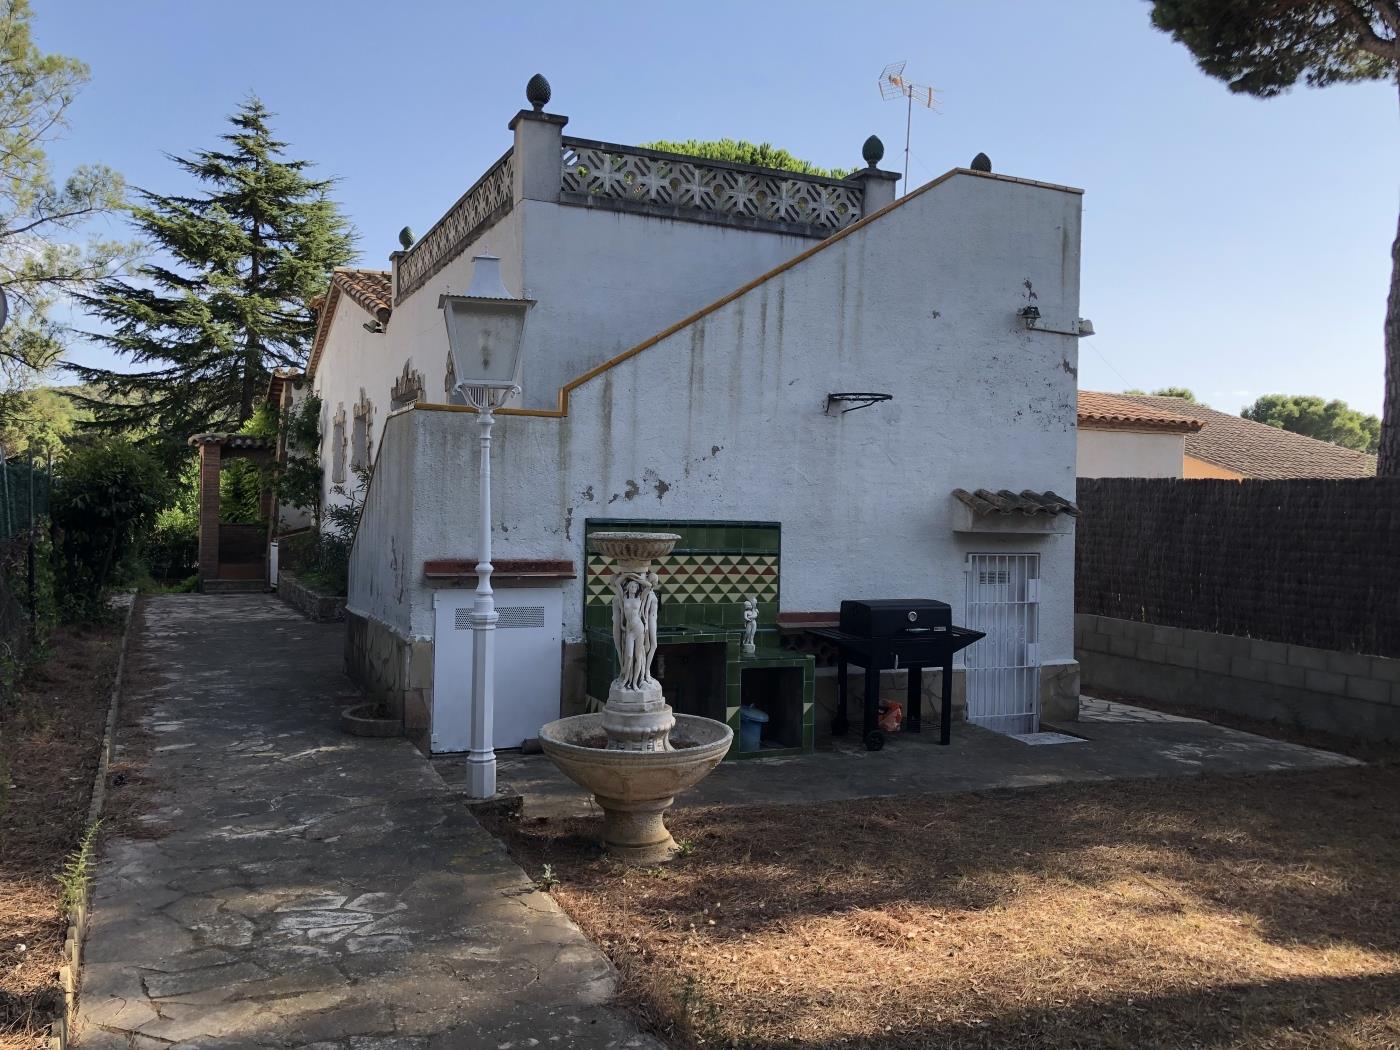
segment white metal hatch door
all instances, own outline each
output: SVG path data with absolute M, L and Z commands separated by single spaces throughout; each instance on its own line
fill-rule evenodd
M 1038 640 L 1039 554 L 971 554 L 967 563 L 967 626 L 986 633 L 986 637 L 964 650 L 968 721 L 1003 734 L 1039 733 L 1040 656 Z
M 562 613 L 562 588 L 501 588 L 494 591 L 498 620 L 495 632 L 495 699 L 492 736 L 494 748 L 518 748 L 525 739 L 537 737 L 542 724 L 560 717 Z M 469 617 L 476 593 L 472 590 L 444 590 L 435 592 L 434 681 L 430 742 L 432 753 L 466 752 L 469 748 L 472 669 L 472 634 Z

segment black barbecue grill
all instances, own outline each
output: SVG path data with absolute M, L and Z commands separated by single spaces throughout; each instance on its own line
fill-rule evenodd
M 904 668 L 909 670 L 905 732 L 921 732 L 922 671 L 925 666 L 942 666 L 940 744 L 950 744 L 952 707 L 951 703 L 952 655 L 984 637 L 984 632 L 952 625 L 950 605 L 931 599 L 887 599 L 842 601 L 838 628 L 811 628 L 811 633 L 837 644 L 838 707 L 831 731 L 838 736 L 848 732 L 847 701 L 847 669 L 850 662 L 864 667 L 866 676 L 862 731 L 863 742 L 868 750 L 879 750 L 885 743 L 884 733 L 877 727 L 880 670 Z

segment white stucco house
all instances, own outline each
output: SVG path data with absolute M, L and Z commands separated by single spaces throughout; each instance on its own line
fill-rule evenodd
M 791 673 L 802 704 L 788 742 L 808 746 L 831 687 L 802 626 L 831 621 L 843 598 L 928 597 L 950 602 L 955 620 L 993 630 L 954 675 L 960 699 L 967 674 L 1000 675 L 1045 717 L 1075 717 L 1079 682 L 1073 647 L 1074 511 L 1081 190 L 960 167 L 896 199 L 894 175 L 875 168 L 883 148 L 867 141 L 867 166 L 842 181 L 726 164 L 564 136 L 567 119 L 544 111 L 541 98 L 510 121 L 511 147 L 419 241 L 391 256 L 388 271 L 341 270 L 331 281 L 304 386 L 321 398 L 325 495 L 360 462 L 374 467 L 351 557 L 346 668 L 402 714 L 407 733 L 431 751 L 465 750 L 465 615 L 474 582 L 478 442 L 470 408 L 454 403 L 440 293 L 466 291 L 475 255 L 497 255 L 509 290 L 535 301 L 525 330 L 521 400 L 498 415 L 492 456 L 495 581 L 504 630 L 498 633 L 496 745 L 516 745 L 543 722 L 605 696 L 608 648 L 594 636 L 606 611 L 601 563 L 586 550 L 588 532 L 621 523 L 679 531 L 684 537 L 662 574 L 662 622 L 689 640 L 662 653 L 670 702 L 732 721 L 750 686 L 734 666 L 704 658 L 704 641 L 738 629 L 742 597 L 756 595 L 773 676 Z M 863 407 L 829 395 L 855 391 L 890 395 Z

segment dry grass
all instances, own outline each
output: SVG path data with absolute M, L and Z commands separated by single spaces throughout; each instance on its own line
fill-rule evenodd
M 668 821 L 690 851 L 665 868 L 626 871 L 596 853 L 589 821 L 501 823 L 497 828 L 532 875 L 548 862 L 560 882 L 552 894 L 619 965 L 624 1001 L 675 1046 L 946 1048 L 1347 1048 L 1400 1046 L 1400 768 L 1375 767 L 1306 775 L 1121 783 L 975 795 L 866 800 L 806 807 L 681 810 Z
M 62 907 L 63 890 L 56 877 L 83 836 L 121 637 L 121 625 L 59 628 L 49 641 L 49 658 L 31 674 L 15 698 L 0 704 L 0 777 L 6 777 L 0 804 L 0 1046 L 35 1046 L 34 1034 L 61 1007 L 62 994 L 56 980 L 67 923 Z

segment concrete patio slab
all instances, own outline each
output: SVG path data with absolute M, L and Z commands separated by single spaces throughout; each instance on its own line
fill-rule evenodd
M 866 752 L 854 735 L 833 740 L 833 749 L 809 755 L 725 762 L 695 789 L 678 798 L 675 806 L 797 804 L 901 794 L 952 793 L 1082 782 L 1219 774 L 1254 774 L 1314 770 L 1359 764 L 1354 758 L 1238 731 L 1206 722 L 1085 697 L 1081 722 L 1043 725 L 1044 729 L 1079 738 L 1069 743 L 1024 742 L 968 724 L 955 724 L 950 746 L 940 747 L 935 726 L 921 734 L 897 734 L 881 752 Z M 500 785 L 523 795 L 526 815 L 563 817 L 599 812 L 591 797 L 561 775 L 544 756 L 503 754 L 498 763 Z M 464 761 L 453 755 L 432 760 L 444 780 L 461 790 L 465 779 Z
M 166 596 L 143 602 L 133 640 L 135 675 L 126 701 L 150 701 L 144 725 L 156 742 L 146 772 L 160 790 L 148 837 L 109 839 L 102 849 L 82 979 L 77 1033 L 81 1050 L 135 1047 L 354 1050 L 482 1048 L 540 1046 L 656 1048 L 660 1045 L 606 1005 L 615 986 L 611 965 L 549 897 L 538 891 L 407 741 L 350 738 L 338 732 L 338 708 L 357 699 L 341 673 L 344 626 L 311 624 L 268 595 Z

